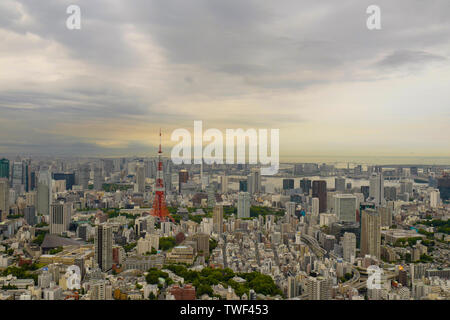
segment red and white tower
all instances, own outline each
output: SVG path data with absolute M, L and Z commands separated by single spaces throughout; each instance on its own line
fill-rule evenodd
M 158 164 L 156 177 L 155 188 L 155 195 L 153 205 L 153 211 L 152 215 L 158 217 L 162 221 L 167 221 L 167 217 L 174 221 L 169 212 L 166 205 L 165 198 L 164 176 L 163 169 L 162 159 L 161 136 L 161 128 L 159 133 L 160 139 L 159 149 L 158 154 Z

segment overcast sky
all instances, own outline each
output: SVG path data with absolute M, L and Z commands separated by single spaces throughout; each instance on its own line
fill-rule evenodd
M 171 145 L 170 134 L 176 128 L 192 129 L 194 120 L 203 120 L 204 128 L 280 128 L 280 154 L 284 159 L 308 156 L 415 156 L 450 157 L 450 1 L 446 0 L 327 0 L 286 0 L 272 1 L 250 0 L 42 0 L 0 0 L 0 153 L 37 153 L 95 155 L 118 155 L 151 154 L 157 142 L 158 127 L 162 127 L 167 148 Z M 81 7 L 82 30 L 66 29 L 66 9 L 72 3 Z M 381 6 L 381 30 L 369 31 L 366 26 L 367 7 L 372 4 Z

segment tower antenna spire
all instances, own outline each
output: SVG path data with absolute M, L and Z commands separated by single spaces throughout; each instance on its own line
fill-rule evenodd
M 161 154 L 162 152 L 162 146 L 161 148 L 162 142 L 161 143 L 162 139 L 161 129 L 160 127 L 159 136 L 159 141 L 160 139 L 159 148 L 159 152 L 157 153 Z

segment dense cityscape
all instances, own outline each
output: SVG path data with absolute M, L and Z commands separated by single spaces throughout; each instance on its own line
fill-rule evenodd
M 449 299 L 449 266 L 450 166 L 416 165 L 391 165 L 284 163 L 276 176 L 261 176 L 259 167 L 245 164 L 227 165 L 174 165 L 169 158 L 54 158 L 18 157 L 0 160 L 0 300 L 255 300 L 445 300 Z M 162 207 L 158 207 L 154 191 L 163 186 Z M 381 270 L 374 286 L 368 280 L 374 267 Z M 165 217 L 157 213 L 167 210 Z

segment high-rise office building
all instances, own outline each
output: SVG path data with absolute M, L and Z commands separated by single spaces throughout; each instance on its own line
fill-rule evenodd
M 28 225 L 32 226 L 36 224 L 36 211 L 34 206 L 28 206 L 24 208 L 24 217 Z
M 106 224 L 101 224 L 96 227 L 95 232 L 94 246 L 95 246 L 94 260 L 98 265 L 101 270 L 105 272 L 112 268 L 112 227 Z
M 260 170 L 256 168 L 253 168 L 251 172 L 247 177 L 247 192 L 251 195 L 256 194 L 261 192 L 261 177 Z
M 238 207 L 237 211 L 238 215 L 238 218 L 250 218 L 250 194 L 247 192 L 240 192 L 238 195 Z
M 335 202 L 335 211 L 338 221 L 347 222 L 356 222 L 357 199 L 356 196 L 349 194 L 339 194 L 334 196 Z
M 36 190 L 37 186 L 37 176 L 35 171 L 31 171 L 30 169 L 30 178 L 29 187 L 29 191 L 33 191 Z
M 309 194 L 310 190 L 312 186 L 312 181 L 308 179 L 304 178 L 305 179 L 300 180 L 300 187 L 302 190 L 303 194 Z
M 189 178 L 189 174 L 187 170 L 183 169 L 179 171 L 179 193 L 181 193 L 182 188 L 182 184 L 187 182 Z
M 30 191 L 25 194 L 25 202 L 27 206 L 32 206 L 36 208 L 37 206 L 37 192 L 35 191 Z
M 450 175 L 445 175 L 440 178 L 438 178 L 437 184 L 437 188 L 440 192 L 440 195 L 441 199 L 445 201 L 450 200 Z
M 288 278 L 287 298 L 293 298 L 297 296 L 298 294 L 298 285 L 295 277 L 291 276 Z
M 91 228 L 92 227 L 88 224 L 90 223 L 84 223 L 79 225 L 76 232 L 77 232 L 77 236 L 85 241 L 89 241 L 89 235 Z
M 222 175 L 224 176 L 221 176 L 221 193 L 227 193 L 228 191 L 228 177 L 226 175 Z
M 221 205 L 216 205 L 213 210 L 213 230 L 215 233 L 222 234 L 223 230 L 223 206 Z
M 9 180 L 10 170 L 10 163 L 8 159 L 4 158 L 0 159 L 0 178 L 5 178 L 8 180 Z
M 104 179 L 102 174 L 102 170 L 101 168 L 96 166 L 95 168 L 94 166 L 94 190 L 102 190 L 103 182 L 104 184 Z
M 286 202 L 285 204 L 287 216 L 291 218 L 295 217 L 296 202 Z
M 315 197 L 314 196 L 311 200 L 312 204 L 311 214 L 314 216 L 318 216 L 320 211 L 319 205 L 320 207 L 320 202 L 319 198 Z
M 102 159 L 102 168 L 105 175 L 105 176 L 110 177 L 114 170 L 114 164 L 113 159 Z
M 9 182 L 7 178 L 0 178 L 0 221 L 3 221 L 2 217 L 6 217 L 9 213 Z
M 326 181 L 322 180 L 314 180 L 312 184 L 312 196 L 316 198 L 319 198 L 319 213 L 326 213 L 327 211 L 327 188 Z
M 363 201 L 365 201 L 369 198 L 370 194 L 370 187 L 368 186 L 361 186 L 360 188 L 362 195 L 363 193 L 363 199 L 364 197 Z
M 290 190 L 294 189 L 294 179 L 283 179 L 283 190 Z
M 392 186 L 387 186 L 385 187 L 384 188 L 384 197 L 386 201 L 396 201 L 397 197 L 397 191 L 396 187 Z
M 362 211 L 361 222 L 361 256 L 369 255 L 380 258 L 381 234 L 381 217 L 378 211 L 374 209 L 366 209 Z
M 384 178 L 382 172 L 378 172 L 380 173 L 373 173 L 370 179 L 369 197 L 372 198 L 375 203 L 378 208 L 378 206 L 382 206 L 385 204 L 384 195 Z
M 207 188 L 207 202 L 208 208 L 212 208 L 214 207 L 216 202 L 215 193 L 214 187 L 211 185 L 210 184 Z
M 145 169 L 143 164 L 138 164 L 136 168 L 136 187 L 135 191 L 142 193 L 145 191 Z
M 69 227 L 71 219 L 71 212 L 72 206 L 68 203 L 56 203 L 51 205 L 50 216 L 50 234 L 60 234 L 64 232 L 69 230 Z
M 353 233 L 345 232 L 343 238 L 343 257 L 345 261 L 353 263 L 353 261 L 356 257 L 356 235 Z
M 248 184 L 247 180 L 240 180 L 239 183 L 239 191 L 242 192 L 246 192 L 248 191 L 247 182 Z
M 435 189 L 430 191 L 430 206 L 433 208 L 437 208 L 440 204 L 440 191 L 437 189 Z
M 379 207 L 378 209 L 381 219 L 381 226 L 384 227 L 391 227 L 392 225 L 392 213 L 393 209 L 392 208 L 388 206 L 383 206 L 385 207 Z
M 28 174 L 28 164 L 24 161 L 14 161 L 12 167 L 11 187 L 15 190 L 17 195 L 19 195 L 23 193 L 28 187 L 28 183 L 29 179 Z
M 43 170 L 39 172 L 37 192 L 37 214 L 48 215 L 50 214 L 50 206 L 52 202 L 52 181 L 50 172 L 47 170 Z
M 164 178 L 165 188 L 166 194 L 172 191 L 172 186 L 173 188 L 172 181 L 172 173 L 168 172 L 165 172 L 164 174 Z
M 84 164 L 79 168 L 78 177 L 78 183 L 84 190 L 88 189 L 90 177 L 90 167 L 88 164 Z
M 402 179 L 400 182 L 400 193 L 403 194 L 408 193 L 406 194 L 412 195 L 413 191 L 413 183 L 411 180 L 407 179 Z
M 342 192 L 346 191 L 345 190 L 345 182 L 346 182 L 345 178 L 335 178 L 335 191 Z

